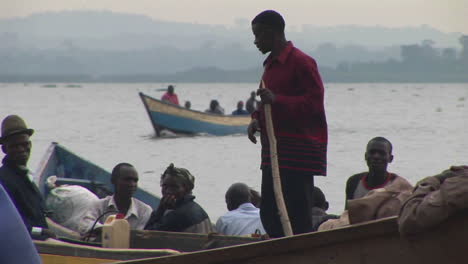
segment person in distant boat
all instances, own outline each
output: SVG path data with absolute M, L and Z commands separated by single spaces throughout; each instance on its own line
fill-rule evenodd
M 175 105 L 179 105 L 178 97 L 176 93 L 175 95 L 174 88 L 174 86 L 173 85 L 169 85 L 167 89 L 167 92 L 162 96 L 161 100 L 167 102 L 171 103 Z
M 191 102 L 189 101 L 185 101 L 184 107 L 187 109 L 190 109 L 191 107 Z
M 387 169 L 388 165 L 393 161 L 392 149 L 392 145 L 390 141 L 383 137 L 375 137 L 369 141 L 366 147 L 365 158 L 369 171 L 353 175 L 347 180 L 346 187 L 346 201 L 363 197 L 369 192 L 374 189 L 382 188 L 388 185 L 397 179 L 401 177 L 393 173 L 388 172 Z
M 176 232 L 201 233 L 208 233 L 215 232 L 208 215 L 200 205 L 194 201 L 195 197 L 192 193 L 194 186 L 195 177 L 186 169 L 176 167 L 171 163 L 161 176 L 161 187 L 162 197 L 157 210 L 152 212 L 150 219 L 146 225 L 145 230 L 152 230 Z
M 442 223 L 456 213 L 464 211 L 468 211 L 468 166 L 453 166 L 439 174 L 434 176 L 425 178 L 418 182 L 411 196 L 407 199 L 402 208 L 398 219 L 399 229 L 400 233 L 404 235 L 416 234 L 430 229 Z
M 240 100 L 237 104 L 237 109 L 232 112 L 232 115 L 247 115 L 250 113 L 243 109 L 243 107 L 244 103 L 241 101 Z
M 257 107 L 260 102 L 255 99 L 256 95 L 256 92 L 254 91 L 252 91 L 250 97 L 246 102 L 246 109 L 249 114 L 253 113 L 257 108 Z
M 258 233 L 262 234 L 266 234 L 261 222 L 259 208 L 255 207 L 252 203 L 251 189 L 245 183 L 234 183 L 227 191 L 225 196 L 228 212 L 219 218 L 216 224 L 216 228 L 217 232 L 226 235 L 238 236 L 247 235 Z
M 339 216 L 331 214 L 327 214 L 326 212 L 329 208 L 329 204 L 325 197 L 325 196 L 321 189 L 315 186 L 312 193 L 313 197 L 313 206 L 311 210 L 313 226 L 312 231 L 317 231 L 318 227 L 324 222 L 330 219 L 335 219 L 339 218 Z
M 262 78 L 265 88 L 262 84 L 257 92 L 261 99 L 261 104 L 252 114 L 252 119 L 248 127 L 248 137 L 251 142 L 256 143 L 255 133 L 259 130 L 261 139 L 262 199 L 260 211 L 263 226 L 270 237 L 279 237 L 284 236 L 273 189 L 272 171 L 270 157 L 270 148 L 265 119 L 265 105 L 270 103 L 277 144 L 279 168 L 286 206 L 294 234 L 310 232 L 312 228 L 312 218 L 310 214 L 312 206 L 312 197 L 310 193 L 313 186 L 314 176 L 326 175 L 326 160 L 328 133 L 324 105 L 324 87 L 315 60 L 298 49 L 291 42 L 286 40 L 284 31 L 285 22 L 280 14 L 272 10 L 266 10 L 257 15 L 251 22 L 253 33 L 255 37 L 254 43 L 262 54 L 270 53 L 263 64 L 265 69 Z
M 211 99 L 209 108 L 204 112 L 208 113 L 222 115 L 224 115 L 224 109 L 222 108 L 217 100 L 212 100 Z
M 55 237 L 54 232 L 48 229 L 45 205 L 43 198 L 39 190 L 32 180 L 32 177 L 27 167 L 27 163 L 29 159 L 32 145 L 30 138 L 33 134 L 34 130 L 27 127 L 23 119 L 16 115 L 9 115 L 2 121 L 0 143 L 2 147 L 2 151 L 6 154 L 2 161 L 3 165 L 0 168 L 0 184 L 2 184 L 20 214 L 27 229 L 33 238 L 42 239 L 48 237 Z
M 124 215 L 129 224 L 131 229 L 142 230 L 145 226 L 150 217 L 152 210 L 150 206 L 139 200 L 133 197 L 133 195 L 137 189 L 137 185 L 139 178 L 136 169 L 130 163 L 118 163 L 113 169 L 111 175 L 111 182 L 114 186 L 114 194 L 106 197 L 95 202 L 85 215 L 81 224 L 79 232 L 82 234 L 92 231 L 93 226 L 96 222 L 96 227 L 100 227 L 105 221 L 107 216 L 114 214 L 120 213 Z

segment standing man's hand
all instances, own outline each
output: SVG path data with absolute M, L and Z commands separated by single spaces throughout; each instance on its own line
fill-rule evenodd
M 260 96 L 262 104 L 271 104 L 275 101 L 275 97 L 276 97 L 274 93 L 270 90 L 266 88 L 259 88 L 257 91 L 257 95 Z
M 260 129 L 259 125 L 258 120 L 254 119 L 252 119 L 248 127 L 247 131 L 248 133 L 248 137 L 251 142 L 255 144 L 257 143 L 257 138 L 256 140 L 255 133 L 258 131 L 260 131 Z

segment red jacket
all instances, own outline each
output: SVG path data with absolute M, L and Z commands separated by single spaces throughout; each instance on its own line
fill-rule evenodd
M 271 55 L 265 60 L 264 65 L 265 70 L 262 78 L 265 83 L 266 88 L 270 89 L 275 95 L 275 100 L 272 105 L 272 115 L 277 143 L 279 166 L 283 169 L 294 170 L 313 175 L 326 175 L 326 159 L 328 135 L 327 130 L 327 125 L 324 107 L 324 87 L 314 59 L 293 46 L 292 41 L 288 43 L 279 56 L 273 58 Z M 270 166 L 269 142 L 266 133 L 264 110 L 263 105 L 251 115 L 260 122 L 262 150 L 262 166 Z
M 162 96 L 161 100 L 170 102 L 171 103 L 177 105 L 179 105 L 178 97 L 174 92 L 172 95 L 167 92 Z

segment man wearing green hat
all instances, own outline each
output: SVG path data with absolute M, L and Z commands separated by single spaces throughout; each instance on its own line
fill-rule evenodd
M 29 176 L 29 171 L 27 167 L 27 163 L 29 159 L 31 148 L 30 136 L 34 133 L 34 130 L 27 127 L 23 119 L 16 115 L 9 115 L 2 121 L 1 130 L 0 144 L 5 155 L 2 161 L 2 165 L 0 168 L 0 182 L 7 192 L 22 218 L 24 223 L 33 237 L 56 236 L 48 228 L 45 213 L 45 208 L 43 199 L 38 189 Z

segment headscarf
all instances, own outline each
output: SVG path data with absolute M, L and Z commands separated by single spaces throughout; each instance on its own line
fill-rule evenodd
M 164 178 L 168 176 L 175 177 L 180 180 L 182 184 L 186 185 L 188 188 L 189 193 L 193 190 L 194 186 L 195 179 L 194 177 L 187 169 L 183 168 L 176 168 L 172 162 L 167 168 L 161 177 L 161 183 L 164 179 Z

